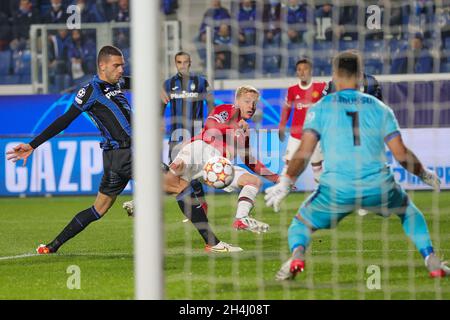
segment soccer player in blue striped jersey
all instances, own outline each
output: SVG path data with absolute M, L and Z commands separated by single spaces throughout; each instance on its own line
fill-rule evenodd
M 84 112 L 90 116 L 97 126 L 102 136 L 100 146 L 103 150 L 103 166 L 104 172 L 96 199 L 91 207 L 78 213 L 74 217 L 55 239 L 46 245 L 42 244 L 37 249 L 38 254 L 46 254 L 55 253 L 62 245 L 85 229 L 89 224 L 102 218 L 113 205 L 117 197 L 125 188 L 132 176 L 131 129 L 131 107 L 119 84 L 123 75 L 125 62 L 122 52 L 118 48 L 111 46 L 104 46 L 98 53 L 98 74 L 86 85 L 79 90 L 70 109 L 51 124 L 28 144 L 20 144 L 7 152 L 9 160 L 16 162 L 22 159 L 25 165 L 28 157 L 42 144 L 58 134 L 66 128 L 79 116 Z
M 266 189 L 266 204 L 278 211 L 280 202 L 290 191 L 296 179 L 306 167 L 317 143 L 321 141 L 324 158 L 327 164 L 317 189 L 301 206 L 289 227 L 288 240 L 292 256 L 281 268 L 276 275 L 277 280 L 291 279 L 305 268 L 305 252 L 311 240 L 312 233 L 318 230 L 335 227 L 339 222 L 357 208 L 361 207 L 386 217 L 394 214 L 398 216 L 405 233 L 415 245 L 422 256 L 431 277 L 444 277 L 450 275 L 450 268 L 435 255 L 425 219 L 422 213 L 414 204 L 402 187 L 395 182 L 394 177 L 386 163 L 385 143 L 396 159 L 405 169 L 421 178 L 424 182 L 439 191 L 440 181 L 436 174 L 426 169 L 412 151 L 404 145 L 394 113 L 388 106 L 372 96 L 359 92 L 358 85 L 362 76 L 362 67 L 360 55 L 349 50 L 336 56 L 333 62 L 333 77 L 337 92 L 326 96 L 309 110 L 304 125 L 303 141 L 290 163 L 287 172 L 276 186 Z
M 177 69 L 177 74 L 164 81 L 162 98 L 164 106 L 170 108 L 170 126 L 169 149 L 169 158 L 171 162 L 176 157 L 178 150 L 174 149 L 177 145 L 181 145 L 183 141 L 186 142 L 199 133 L 203 127 L 204 121 L 204 117 L 211 111 L 214 106 L 214 100 L 211 88 L 205 77 L 190 72 L 191 62 L 191 58 L 189 54 L 185 52 L 180 52 L 175 55 L 175 65 Z M 183 140 L 179 139 L 183 136 Z

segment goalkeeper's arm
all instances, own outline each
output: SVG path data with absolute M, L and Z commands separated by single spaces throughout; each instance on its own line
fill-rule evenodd
M 392 153 L 394 157 L 400 164 L 404 168 L 409 172 L 417 176 L 423 180 L 427 184 L 431 186 L 436 190 L 439 191 L 440 185 L 440 181 L 434 172 L 430 171 L 425 168 L 421 162 L 413 152 L 408 148 L 407 148 L 402 139 L 401 135 L 398 135 L 388 141 L 387 144 Z

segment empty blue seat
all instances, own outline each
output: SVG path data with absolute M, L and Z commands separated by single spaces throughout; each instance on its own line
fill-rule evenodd
M 5 76 L 0 76 L 0 85 L 12 85 L 19 84 L 20 82 L 20 77 L 16 75 L 3 75 Z
M 11 60 L 12 60 L 11 56 L 11 52 L 8 50 L 4 51 L 0 51 L 0 74 L 1 76 L 8 75 L 10 74 L 11 66 Z
M 31 75 L 29 74 L 27 75 L 21 75 L 19 81 L 20 84 L 31 84 Z
M 384 41 L 382 40 L 368 40 L 365 42 L 365 46 L 364 51 L 367 52 L 379 51 L 384 50 Z
M 381 60 L 370 59 L 372 60 L 367 60 L 366 59 L 364 68 L 366 73 L 375 75 L 384 73 L 383 72 L 383 61 Z
M 315 41 L 313 47 L 314 51 L 328 51 L 333 49 L 333 43 L 330 41 Z
M 359 42 L 357 41 L 350 41 L 340 40 L 339 43 L 339 50 L 341 51 L 353 49 L 358 50 L 359 46 Z
M 402 40 L 392 39 L 389 44 L 390 48 L 391 54 L 404 49 L 407 48 L 408 44 L 408 41 L 406 40 Z
M 448 37 L 444 39 L 444 46 L 446 49 L 450 49 L 450 37 Z
M 450 62 L 446 62 L 448 63 L 442 63 L 440 67 L 440 72 L 446 73 L 450 73 Z
M 29 50 L 25 50 L 25 51 L 14 52 L 13 54 L 14 70 L 14 74 L 19 75 L 30 75 L 31 73 L 31 54 Z

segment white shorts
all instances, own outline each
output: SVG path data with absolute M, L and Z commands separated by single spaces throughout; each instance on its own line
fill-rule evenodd
M 210 158 L 218 156 L 222 156 L 221 152 L 212 146 L 201 140 L 196 140 L 184 146 L 173 161 L 181 160 L 186 164 L 185 170 L 181 176 L 182 179 L 189 182 L 196 179 L 203 181 L 203 167 Z M 238 166 L 234 166 L 235 172 L 234 178 L 231 184 L 222 190 L 228 192 L 239 191 L 240 189 L 237 183 L 238 179 L 244 174 L 249 172 L 243 168 Z
M 311 163 L 316 163 L 320 162 L 324 160 L 322 150 L 321 152 L 321 147 L 320 140 L 317 144 L 315 149 L 311 157 L 310 162 Z
M 295 152 L 297 151 L 301 144 L 301 140 L 299 139 L 294 138 L 290 135 L 288 142 L 285 155 L 283 159 L 284 162 L 289 161 L 291 160 Z M 311 157 L 310 162 L 313 163 L 323 161 L 323 155 L 321 151 L 321 149 L 320 142 L 318 142 L 316 147 Z
M 283 158 L 283 160 L 284 162 L 289 161 L 291 160 L 294 154 L 300 146 L 302 140 L 294 138 L 291 136 L 289 136 L 285 155 Z

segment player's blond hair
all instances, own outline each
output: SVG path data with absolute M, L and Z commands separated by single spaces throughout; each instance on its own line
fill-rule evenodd
M 259 99 L 260 95 L 260 92 L 254 87 L 250 85 L 244 85 L 237 88 L 235 98 L 237 99 L 246 93 L 254 93 L 257 95 L 257 99 Z

